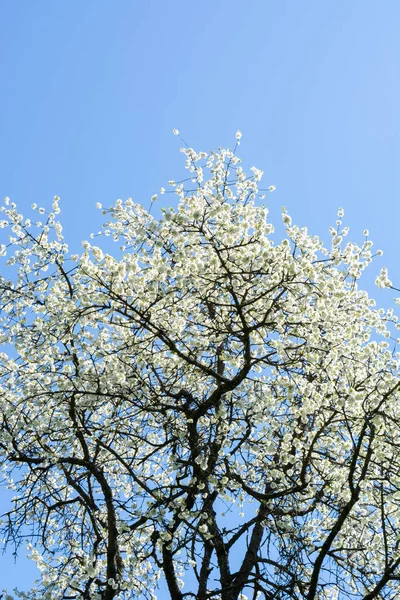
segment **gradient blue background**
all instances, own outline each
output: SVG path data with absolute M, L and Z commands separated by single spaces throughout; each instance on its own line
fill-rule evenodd
M 345 207 L 345 220 L 355 241 L 361 242 L 363 228 L 368 228 L 376 245 L 384 250 L 364 284 L 382 304 L 389 305 L 391 294 L 374 289 L 373 282 L 379 267 L 385 264 L 394 283 L 400 286 L 399 246 L 400 138 L 400 3 L 396 0 L 203 0 L 199 3 L 177 0 L 67 0 L 1 0 L 0 11 L 0 196 L 10 196 L 28 216 L 30 203 L 49 206 L 54 194 L 61 196 L 62 219 L 67 240 L 75 251 L 90 232 L 99 228 L 100 216 L 93 206 L 98 202 L 108 205 L 118 198 L 132 197 L 147 206 L 149 198 L 169 179 L 181 177 L 183 161 L 178 149 L 181 142 L 170 133 L 176 126 L 191 146 L 205 151 L 218 146 L 233 146 L 236 128 L 244 132 L 240 152 L 246 165 L 254 164 L 265 171 L 265 185 L 275 184 L 278 190 L 269 197 L 273 215 L 278 216 L 281 205 L 286 205 L 296 222 L 327 239 L 327 227 L 335 222 L 337 207 Z M 0 586 L 28 588 L 36 571 L 22 556 L 15 566 L 9 553 L 0 557 Z M 8 496 L 0 490 L 0 509 L 7 508 Z M 158 200 L 168 204 L 166 195 Z

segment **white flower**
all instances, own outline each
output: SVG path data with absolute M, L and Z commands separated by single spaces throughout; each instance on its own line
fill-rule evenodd
M 237 140 L 239 141 L 241 139 L 242 135 L 241 131 L 239 130 L 238 129 L 235 135 L 236 139 Z
M 159 195 L 155 194 L 151 197 L 151 202 L 155 202 L 157 200 L 158 196 Z
M 367 237 L 368 235 L 369 237 L 369 231 L 368 229 L 364 229 L 363 234 L 363 235 Z
M 254 175 L 254 180 L 258 182 L 259 181 L 260 181 L 263 175 L 263 171 L 255 167 L 251 167 L 251 169 L 249 170 L 253 171 Z
M 114 579 L 110 578 L 108 580 L 108 585 L 114 589 L 115 591 L 118 587 L 118 585 L 117 583 Z
M 288 227 L 291 225 L 291 218 L 288 214 L 284 213 L 283 212 L 282 219 L 282 220 L 285 226 Z
M 268 191 L 271 192 L 275 191 L 276 190 L 276 186 L 275 185 L 271 185 L 268 187 Z
M 378 287 L 383 288 L 388 288 L 392 287 L 392 283 L 388 276 L 388 271 L 386 267 L 382 267 L 382 268 L 375 282 Z
M 98 209 L 102 209 L 102 204 L 99 202 L 96 203 L 96 208 Z
M 178 134 L 179 136 L 179 130 L 175 128 L 173 130 L 173 135 L 177 136 Z

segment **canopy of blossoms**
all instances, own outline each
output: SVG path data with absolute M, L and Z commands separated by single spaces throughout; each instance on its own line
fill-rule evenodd
M 169 189 L 178 195 L 177 208 L 163 208 L 159 219 L 128 198 L 103 211 L 107 219 L 103 233 L 119 242 L 113 255 L 105 251 L 110 245 L 84 242 L 81 255 L 70 255 L 59 221 L 59 198 L 55 196 L 51 212 L 32 206 L 39 220 L 31 222 L 6 198 L 0 224 L 7 234 L 0 251 L 8 265 L 0 279 L 0 392 L 0 462 L 5 483 L 14 490 L 13 507 L 3 518 L 4 537 L 10 545 L 28 538 L 30 554 L 41 570 L 41 581 L 23 599 L 156 599 L 161 578 L 172 600 L 296 599 L 303 600 L 398 598 L 400 586 L 400 467 L 399 358 L 393 337 L 398 326 L 393 310 L 380 310 L 357 282 L 374 257 L 368 233 L 362 246 L 347 241 L 340 209 L 329 247 L 295 224 L 284 209 L 282 216 L 287 235 L 277 244 L 266 206 L 274 186 L 260 190 L 261 171 L 253 167 L 246 175 L 235 150 L 201 153 L 183 147 L 189 176 L 184 182 L 169 182 Z M 392 287 L 384 268 L 376 280 L 379 287 Z

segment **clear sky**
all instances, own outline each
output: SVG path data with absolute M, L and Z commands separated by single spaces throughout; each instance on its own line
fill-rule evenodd
M 400 147 L 400 2 L 396 0 L 204 0 L 195 3 L 187 0 L 65 0 L 0 0 L 0 196 L 10 196 L 28 216 L 31 202 L 49 206 L 54 195 L 60 195 L 65 236 L 75 250 L 91 231 L 99 229 L 99 216 L 94 203 L 110 204 L 116 199 L 130 196 L 144 204 L 169 179 L 180 178 L 183 161 L 171 129 L 177 127 L 191 146 L 206 151 L 218 146 L 232 146 L 237 128 L 244 132 L 240 149 L 245 165 L 255 165 L 265 171 L 265 183 L 278 186 L 269 197 L 275 216 L 284 204 L 296 223 L 327 239 L 327 227 L 334 223 L 339 205 L 345 209 L 345 224 L 351 226 L 350 238 L 361 241 L 363 228 L 368 228 L 377 247 L 385 251 L 365 281 L 370 293 L 386 304 L 386 299 L 372 285 L 379 266 L 388 265 L 390 278 L 400 287 L 399 239 Z M 15 566 L 10 555 L 0 556 L 0 587 L 28 587 L 35 571 L 22 559 Z M 1 490 L 0 509 L 8 504 Z

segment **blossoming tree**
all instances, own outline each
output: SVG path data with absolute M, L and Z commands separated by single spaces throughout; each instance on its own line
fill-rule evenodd
M 398 325 L 392 311 L 379 310 L 357 282 L 373 256 L 368 237 L 362 246 L 347 242 L 340 209 L 329 249 L 318 238 L 293 225 L 287 212 L 282 213 L 287 235 L 281 243 L 273 243 L 273 227 L 260 197 L 275 189 L 259 190 L 262 172 L 255 168 L 246 176 L 234 151 L 220 150 L 209 155 L 184 148 L 189 178 L 183 183 L 168 182 L 179 197 L 177 208 L 165 208 L 158 220 L 129 198 L 106 210 L 105 233 L 120 243 L 114 255 L 86 241 L 82 255 L 70 255 L 58 220 L 59 198 L 54 198 L 52 213 L 36 208 L 43 220 L 30 224 L 6 198 L 1 226 L 12 230 L 1 251 L 10 266 L 0 281 L 0 339 L 4 349 L 0 356 L 0 457 L 4 482 L 15 492 L 12 508 L 3 517 L 4 538 L 11 544 L 25 540 L 42 573 L 35 589 L 18 596 L 31 599 L 156 599 L 160 578 L 170 600 L 254 600 L 398 599 L 400 587 L 400 402 L 399 359 L 390 340 Z M 376 282 L 382 287 L 392 287 L 384 269 Z

